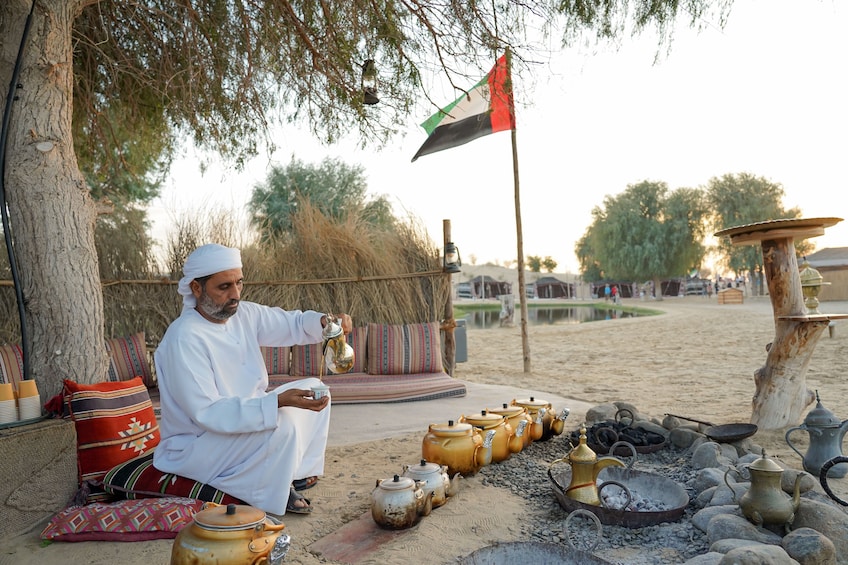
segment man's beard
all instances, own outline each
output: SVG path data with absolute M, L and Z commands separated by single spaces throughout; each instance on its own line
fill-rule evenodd
M 222 304 L 216 303 L 204 290 L 197 301 L 199 307 L 204 314 L 213 319 L 223 321 L 233 316 L 236 312 L 239 301 L 234 299 Z M 228 306 L 235 306 L 234 308 L 228 309 Z

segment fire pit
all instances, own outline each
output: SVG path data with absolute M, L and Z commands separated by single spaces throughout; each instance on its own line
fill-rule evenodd
M 606 501 L 607 506 L 595 506 L 583 503 L 566 496 L 565 491 L 571 480 L 571 468 L 565 465 L 561 470 L 549 469 L 548 475 L 553 485 L 554 494 L 562 507 L 569 512 L 579 509 L 587 510 L 595 514 L 603 524 L 616 525 L 632 528 L 680 520 L 689 502 L 689 497 L 683 486 L 672 480 L 656 474 L 620 467 L 606 467 L 599 472 L 597 482 L 599 486 L 602 504 Z M 629 497 L 624 492 L 620 485 L 624 486 L 629 493 Z

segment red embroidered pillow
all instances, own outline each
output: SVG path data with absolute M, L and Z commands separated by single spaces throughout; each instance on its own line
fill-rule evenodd
M 225 505 L 230 503 L 244 504 L 244 502 L 211 486 L 177 475 L 160 471 L 153 466 L 153 451 L 144 455 L 116 466 L 107 473 L 103 480 L 103 485 L 106 492 L 110 494 L 124 497 L 128 499 L 138 499 L 156 497 L 183 497 Z
M 150 397 L 141 377 L 136 377 L 127 381 L 106 382 L 89 385 L 79 384 L 68 379 L 64 380 L 64 398 L 68 413 L 75 426 L 77 437 L 77 451 L 80 483 L 90 482 L 97 485 L 111 468 L 151 451 L 160 441 L 159 429 Z
M 375 375 L 395 375 L 425 373 L 437 373 L 443 371 L 440 330 L 438 322 L 401 325 L 369 324 L 367 338 L 368 360 L 367 358 L 368 373 Z
M 160 498 L 140 500 L 123 500 L 111 503 L 102 503 L 98 502 L 83 506 L 72 506 L 55 514 L 40 535 L 42 540 L 74 542 L 87 541 L 140 541 L 175 538 L 182 528 L 192 523 L 194 515 L 202 509 L 203 501 L 182 498 Z

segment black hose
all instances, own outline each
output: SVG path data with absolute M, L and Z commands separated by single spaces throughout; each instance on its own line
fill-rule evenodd
M 22 355 L 23 363 L 23 379 L 30 379 L 30 366 L 26 333 L 26 320 L 23 295 L 17 267 L 9 224 L 5 185 L 5 170 L 7 142 L 9 134 L 9 125 L 13 103 L 17 98 L 14 93 L 19 86 L 18 79 L 25 46 L 28 37 L 35 5 L 35 0 L 33 0 L 25 25 L 14 67 L 4 110 L 2 125 L 0 132 L 0 212 L 11 272 L 15 290 L 20 322 Z

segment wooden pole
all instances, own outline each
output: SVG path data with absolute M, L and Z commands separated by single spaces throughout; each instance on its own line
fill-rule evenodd
M 517 251 L 518 286 L 521 315 L 520 326 L 521 330 L 524 373 L 531 373 L 531 359 L 527 327 L 528 311 L 525 288 L 525 276 L 523 250 L 523 242 L 520 200 L 520 191 L 516 128 L 511 129 L 512 155 L 514 174 L 514 194 L 516 225 Z M 507 76 L 511 77 L 511 53 L 509 47 L 506 48 Z M 514 112 L 514 108 L 511 104 L 510 111 Z
M 443 328 L 444 328 L 445 370 L 449 375 L 453 376 L 456 363 L 456 343 L 454 330 L 456 323 L 454 319 L 452 299 L 453 295 L 452 280 L 452 273 L 446 273 L 450 290 L 445 306 Z M 443 252 L 447 245 L 451 240 L 451 224 L 449 219 L 443 219 L 443 235 L 444 239 Z

